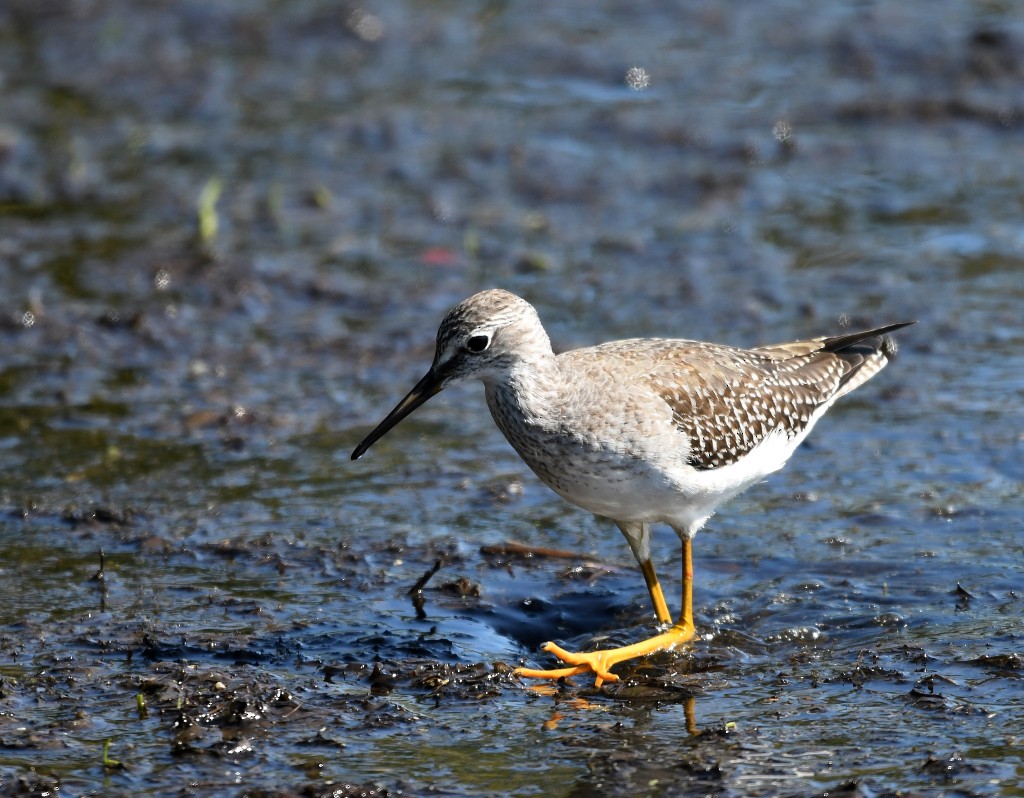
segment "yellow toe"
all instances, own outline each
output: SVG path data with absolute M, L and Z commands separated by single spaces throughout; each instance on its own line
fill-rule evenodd
M 523 667 L 517 668 L 513 671 L 513 675 L 519 676 L 524 678 L 541 679 L 548 679 L 555 680 L 586 672 L 590 669 L 585 666 L 574 666 L 565 668 L 551 669 L 532 669 Z
M 664 633 L 634 644 L 612 649 L 606 649 L 590 652 L 570 652 L 551 642 L 544 645 L 543 649 L 569 665 L 570 667 L 546 670 L 538 670 L 523 668 L 515 669 L 514 674 L 527 678 L 556 679 L 588 672 L 594 673 L 595 679 L 595 687 L 599 687 L 605 682 L 616 682 L 620 678 L 610 671 L 612 667 L 622 662 L 661 651 L 670 650 L 692 639 L 695 632 L 692 624 L 674 625 Z

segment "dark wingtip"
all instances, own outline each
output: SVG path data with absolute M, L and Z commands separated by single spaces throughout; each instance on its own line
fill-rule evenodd
M 830 337 L 823 340 L 823 347 L 826 351 L 837 352 L 853 347 L 862 342 L 877 338 L 887 339 L 889 333 L 917 323 L 917 319 L 912 321 L 901 322 L 867 330 Z
M 915 324 L 919 322 L 916 320 L 895 323 L 871 330 L 865 332 L 876 337 L 885 335 Z

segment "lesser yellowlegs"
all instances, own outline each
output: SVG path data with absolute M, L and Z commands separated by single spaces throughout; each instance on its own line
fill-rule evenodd
M 609 669 L 622 661 L 676 646 L 693 638 L 692 591 L 692 539 L 719 505 L 783 466 L 820 417 L 837 400 L 879 373 L 896 350 L 893 341 L 884 335 L 914 322 L 899 323 L 860 332 L 747 349 L 686 340 L 636 339 L 617 341 L 555 355 L 535 309 L 524 299 L 503 290 L 487 290 L 464 300 L 445 315 L 439 329 L 431 369 L 351 454 L 355 460 L 399 422 L 450 383 L 471 378 L 481 379 L 492 418 L 513 447 L 542 481 L 568 501 L 618 524 L 641 567 L 659 624 L 672 624 L 666 631 L 633 645 L 584 653 L 569 652 L 550 642 L 543 647 L 567 665 L 553 670 L 517 669 L 523 677 L 555 678 L 592 671 L 597 685 L 618 679 Z M 651 560 L 650 524 L 660 522 L 670 525 L 682 540 L 683 597 L 681 614 L 673 624 Z

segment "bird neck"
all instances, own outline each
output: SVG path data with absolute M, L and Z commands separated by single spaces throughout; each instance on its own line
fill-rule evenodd
M 511 413 L 521 422 L 531 423 L 540 422 L 551 416 L 562 387 L 559 370 L 553 352 L 542 355 L 536 355 L 528 360 L 519 360 L 512 364 L 502 380 L 485 381 L 486 398 L 492 413 L 500 409 L 504 414 Z

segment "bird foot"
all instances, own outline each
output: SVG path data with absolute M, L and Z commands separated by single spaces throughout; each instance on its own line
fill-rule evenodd
M 543 670 L 521 668 L 515 669 L 514 674 L 525 678 L 556 679 L 589 672 L 595 675 L 595 687 L 599 687 L 605 682 L 615 682 L 620 679 L 609 670 L 618 663 L 657 652 L 671 649 L 694 638 L 695 630 L 692 624 L 675 625 L 665 632 L 661 634 L 635 644 L 612 649 L 606 649 L 590 652 L 568 652 L 551 641 L 543 646 L 543 650 L 554 655 L 571 667 Z
M 549 679 L 556 679 L 590 672 L 595 675 L 595 686 L 600 687 L 605 681 L 612 682 L 619 681 L 618 677 L 609 670 L 613 662 L 606 661 L 607 655 L 614 653 L 615 649 L 600 650 L 593 652 L 570 652 L 563 649 L 552 642 L 548 642 L 543 646 L 543 650 L 554 655 L 564 662 L 568 663 L 571 667 L 538 670 L 525 668 L 519 668 L 514 671 L 515 675 L 526 678 Z

